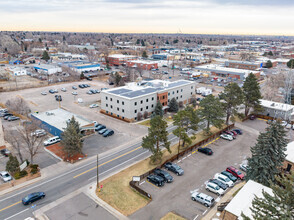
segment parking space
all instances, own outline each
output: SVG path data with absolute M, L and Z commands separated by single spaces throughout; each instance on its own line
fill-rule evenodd
M 213 156 L 208 156 L 197 151 L 194 151 L 177 161 L 175 161 L 185 172 L 183 176 L 178 176 L 169 171 L 168 172 L 174 177 L 174 181 L 171 183 L 167 183 L 162 187 L 158 187 L 150 183 L 145 179 L 141 181 L 140 187 L 152 195 L 153 200 L 145 207 L 130 216 L 133 219 L 147 219 L 141 216 L 148 216 L 149 219 L 151 212 L 153 219 L 159 219 L 167 213 L 173 211 L 188 219 L 199 219 L 210 210 L 198 202 L 191 201 L 191 193 L 194 191 L 201 192 L 211 196 L 218 201 L 219 199 L 216 194 L 209 192 L 205 189 L 205 182 L 214 177 L 215 174 L 224 171 L 229 166 L 233 166 L 239 169 L 239 165 L 246 157 L 250 156 L 250 147 L 254 145 L 259 132 L 258 128 L 263 129 L 261 125 L 254 126 L 254 124 L 262 123 L 264 127 L 265 122 L 257 120 L 250 122 L 249 126 L 242 126 L 243 134 L 238 136 L 234 141 L 228 141 L 221 139 L 216 139 L 207 144 L 207 147 L 211 148 L 213 152 Z

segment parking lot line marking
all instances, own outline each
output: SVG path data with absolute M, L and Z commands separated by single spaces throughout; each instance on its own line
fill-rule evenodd
M 1 212 L 5 210 L 18 204 L 22 202 L 20 201 L 17 202 L 2 209 L 0 211 Z
M 141 185 L 145 183 L 145 181 L 144 181 L 139 184 L 140 185 Z
M 191 154 L 188 154 L 187 157 L 191 156 Z
M 4 219 L 5 220 L 11 219 L 12 218 L 30 209 L 28 208 L 15 214 L 9 217 Z
M 194 219 L 192 220 L 196 220 L 197 219 L 199 215 L 196 215 Z
M 147 180 L 145 181 L 158 188 L 160 188 Z
M 100 167 L 113 161 L 122 157 L 135 151 L 143 147 L 141 146 L 137 148 L 136 148 L 121 155 L 110 160 L 105 162 L 105 163 L 100 164 L 98 167 Z M 97 166 L 96 166 L 92 168 L 77 175 L 72 178 L 76 178 L 95 169 L 97 169 Z
M 181 159 L 183 160 L 187 158 L 185 157 L 183 158 Z
M 180 159 L 177 163 L 181 162 L 181 161 Z
M 204 216 L 208 210 L 207 208 L 203 213 Z

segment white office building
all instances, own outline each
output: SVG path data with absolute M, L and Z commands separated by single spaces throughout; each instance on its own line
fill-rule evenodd
M 179 102 L 181 101 L 185 104 L 190 101 L 191 96 L 195 94 L 195 86 L 193 82 L 185 80 L 174 81 L 174 82 L 159 80 L 153 80 L 151 81 L 144 81 L 140 83 L 130 83 L 127 85 L 122 87 L 105 90 L 101 91 L 101 113 L 102 113 L 127 121 L 131 122 L 137 120 L 138 113 L 144 114 L 146 111 L 150 115 L 154 110 L 158 99 L 164 107 L 162 108 L 166 110 L 171 99 L 174 98 Z

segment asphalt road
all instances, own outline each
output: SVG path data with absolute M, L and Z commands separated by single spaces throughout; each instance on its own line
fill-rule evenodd
M 33 216 L 32 212 L 39 208 L 52 202 L 96 180 L 96 158 L 91 158 L 87 163 L 76 168 L 60 174 L 58 176 L 47 178 L 36 183 L 4 195 L 0 197 L 0 213 L 1 219 L 24 219 L 28 217 Z M 108 156 L 99 159 L 99 178 L 102 178 L 125 167 L 130 164 L 143 159 L 150 155 L 149 151 L 141 148 L 141 142 L 118 151 Z M 45 198 L 34 203 L 33 206 L 25 206 L 21 203 L 21 199 L 28 194 L 37 191 L 43 191 L 47 194 Z M 170 141 L 177 141 L 177 137 L 170 133 L 169 138 Z M 168 128 L 169 133 L 175 127 L 173 126 Z

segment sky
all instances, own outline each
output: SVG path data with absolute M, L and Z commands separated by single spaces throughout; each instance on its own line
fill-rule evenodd
M 145 33 L 172 33 L 201 34 L 241 34 L 245 35 L 249 34 L 260 35 L 294 35 L 294 29 L 291 25 L 294 20 L 294 0 L 19 0 L 15 1 L 11 0 L 0 0 L 0 31 L 54 31 L 77 32 Z

